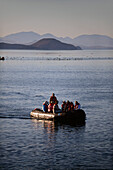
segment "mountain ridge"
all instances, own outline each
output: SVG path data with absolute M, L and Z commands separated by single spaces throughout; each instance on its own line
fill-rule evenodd
M 74 45 L 63 43 L 55 39 L 49 38 L 46 38 L 42 39 L 31 45 L 16 44 L 0 43 L 0 49 L 15 49 L 19 50 L 19 49 L 23 50 L 21 49 L 26 50 L 81 50 L 81 48 L 79 46 L 75 47 Z
M 14 44 L 19 44 L 30 45 L 44 38 L 53 38 L 58 40 L 64 43 L 66 43 L 71 44 L 75 46 L 79 46 L 83 49 L 88 49 L 102 47 L 104 49 L 109 48 L 113 48 L 113 38 L 110 37 L 106 35 L 90 34 L 92 35 L 85 34 L 78 36 L 74 38 L 66 37 L 57 37 L 52 34 L 48 33 L 41 35 L 32 31 L 28 32 L 21 32 L 8 35 L 0 38 L 0 42 L 2 42 Z

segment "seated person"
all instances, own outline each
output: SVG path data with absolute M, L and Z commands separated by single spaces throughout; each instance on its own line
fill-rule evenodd
M 66 112 L 70 112 L 71 110 L 71 105 L 69 100 L 67 100 L 66 105 L 66 109 L 65 110 Z
M 53 106 L 53 113 L 57 113 L 61 112 L 61 111 L 58 105 L 58 101 L 57 100 Z
M 66 101 L 62 101 L 64 102 L 62 103 L 61 108 L 62 112 L 65 112 L 66 110 Z
M 54 113 L 53 112 L 53 105 L 54 105 L 52 101 L 51 101 L 49 105 L 48 106 L 48 112 Z
M 48 103 L 49 102 L 45 101 L 42 106 L 43 113 L 44 112 L 48 112 Z
M 78 101 L 75 101 L 74 111 L 75 110 L 77 110 L 81 108 L 80 102 L 79 104 Z
M 74 108 L 74 106 L 73 102 L 70 102 L 70 108 L 72 112 Z

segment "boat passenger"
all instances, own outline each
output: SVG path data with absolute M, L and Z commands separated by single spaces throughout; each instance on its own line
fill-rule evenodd
M 72 112 L 74 108 L 74 106 L 73 102 L 70 102 L 70 108 Z
M 68 99 L 66 103 L 66 107 L 65 111 L 68 112 L 72 109 L 71 108 L 70 101 Z
M 75 110 L 77 110 L 81 108 L 80 102 L 79 104 L 78 101 L 75 101 L 74 111 Z
M 53 113 L 57 113 L 61 112 L 61 111 L 58 105 L 58 101 L 57 100 L 53 106 Z
M 65 112 L 66 110 L 66 101 L 62 101 L 64 102 L 62 103 L 61 108 L 62 112 Z
M 50 102 L 51 104 L 51 100 L 54 105 L 55 103 L 57 100 L 57 99 L 54 93 L 52 93 L 52 96 L 50 98 Z
M 53 105 L 54 105 L 52 101 L 51 101 L 49 105 L 48 106 L 48 112 L 54 113 L 53 112 Z
M 48 103 L 49 102 L 45 101 L 42 106 L 43 113 L 44 112 L 48 112 Z

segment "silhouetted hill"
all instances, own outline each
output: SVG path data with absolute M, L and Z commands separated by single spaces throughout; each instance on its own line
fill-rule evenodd
M 14 44 L 2 43 L 0 43 L 0 49 L 16 49 L 31 50 L 81 50 L 81 48 L 79 47 L 75 47 L 74 45 L 63 43 L 55 39 L 50 39 L 46 38 L 48 39 L 43 39 L 31 45 Z
M 32 43 L 32 47 L 35 47 L 39 49 L 48 50 L 78 50 L 82 49 L 79 47 L 75 47 L 74 45 L 63 43 L 55 39 L 51 38 L 45 38 L 41 40 L 40 40 L 37 42 L 33 44 Z
M 28 50 L 37 49 L 34 47 L 20 44 L 14 44 L 4 43 L 0 43 L 0 49 L 15 49 L 20 50 L 18 49 Z

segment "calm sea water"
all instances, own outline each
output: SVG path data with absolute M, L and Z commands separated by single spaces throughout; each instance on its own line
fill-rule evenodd
M 21 51 L 1 50 L 0 55 L 5 57 L 6 61 L 0 61 L 0 169 L 8 170 L 29 169 L 27 170 L 44 169 L 113 169 L 113 51 Z M 30 118 L 30 113 L 34 108 L 39 107 L 41 108 L 43 102 L 51 96 L 52 92 L 55 93 L 59 101 L 59 107 L 64 99 L 72 101 L 78 100 L 81 104 L 82 108 L 86 113 L 87 117 L 85 126 L 78 127 L 74 127 L 70 125 L 58 125 L 51 121 L 40 121 Z

